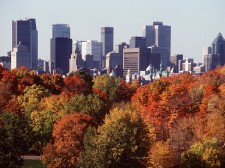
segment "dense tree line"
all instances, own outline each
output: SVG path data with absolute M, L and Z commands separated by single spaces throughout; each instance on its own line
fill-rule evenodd
M 160 79 L 141 87 L 138 80 L 128 84 L 119 78 L 105 75 L 93 77 L 83 71 L 79 71 L 70 74 L 64 78 L 58 74 L 53 75 L 47 74 L 38 75 L 33 71 L 29 71 L 24 66 L 10 71 L 0 66 L 0 167 L 19 167 L 24 163 L 20 155 L 36 153 L 42 156 L 42 162 L 49 167 L 83 167 L 128 167 L 191 167 L 225 167 L 225 67 L 221 67 L 200 76 L 194 76 L 187 73 Z

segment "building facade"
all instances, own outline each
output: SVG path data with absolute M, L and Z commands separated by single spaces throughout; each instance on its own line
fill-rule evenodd
M 130 48 L 146 48 L 146 38 L 144 37 L 134 36 L 130 38 Z
M 110 52 L 113 51 L 114 39 L 114 31 L 113 27 L 102 27 L 101 30 L 101 34 L 102 50 L 102 55 L 105 56 Z
M 38 59 L 38 32 L 36 27 L 36 23 L 35 19 L 22 19 L 24 20 L 20 20 L 12 21 L 12 51 L 14 47 L 16 49 L 19 43 L 27 48 L 27 52 L 31 53 L 30 54 L 30 58 L 29 59 L 31 62 L 31 66 L 30 66 L 27 68 L 33 69 L 37 69 Z M 14 64 L 15 66 L 15 63 Z
M 85 42 L 82 42 L 82 58 L 85 62 L 86 60 L 86 55 L 92 55 L 93 57 L 93 61 L 98 61 L 98 67 L 96 67 L 94 68 L 101 69 L 102 67 L 102 43 L 97 41 L 91 40 L 89 40 Z
M 146 69 L 150 64 L 153 66 L 157 69 L 159 69 L 160 61 L 160 55 L 156 53 L 151 53 L 151 49 L 145 48 L 129 48 L 123 50 L 123 70 L 124 78 L 129 70 L 129 74 L 139 74 L 141 70 L 142 71 L 146 70 Z
M 163 25 L 163 22 L 153 22 L 153 25 L 150 25 L 144 26 L 144 29 L 143 34 L 146 39 L 146 44 L 148 47 L 154 45 L 162 49 L 167 50 L 166 55 L 161 57 L 161 60 L 163 64 L 163 68 L 165 69 L 169 64 L 171 52 L 171 26 Z
M 31 69 L 32 65 L 30 53 L 28 50 L 28 48 L 20 43 L 14 48 L 13 49 L 11 53 L 11 69 L 17 68 L 23 66 L 28 67 L 26 68 Z
M 62 37 L 66 38 L 70 38 L 70 28 L 68 24 L 53 24 L 52 27 L 52 38 Z
M 52 38 L 51 41 L 51 67 L 52 65 L 51 69 L 51 73 L 53 74 L 57 73 L 65 75 L 69 72 L 69 60 L 71 56 L 72 52 L 72 40 L 68 38 L 60 37 L 56 38 Z
M 212 54 L 218 55 L 220 58 L 220 64 L 221 66 L 225 65 L 225 40 L 220 32 L 214 41 L 213 40 L 212 47 Z

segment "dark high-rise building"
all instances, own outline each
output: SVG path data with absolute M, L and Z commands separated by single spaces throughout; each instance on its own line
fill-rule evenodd
M 101 30 L 101 41 L 103 46 L 102 48 L 102 52 L 103 56 L 107 56 L 105 55 L 107 54 L 112 51 L 113 51 L 113 41 L 114 43 L 113 34 L 113 27 L 102 27 Z
M 165 56 L 161 56 L 161 60 L 163 65 L 164 70 L 169 64 L 171 52 L 171 26 L 163 25 L 163 22 L 153 22 L 153 25 L 149 26 L 148 25 L 144 27 L 143 35 L 146 39 L 146 43 L 147 47 L 154 45 L 155 45 L 161 49 L 163 49 L 167 50 L 167 54 Z
M 178 55 L 171 56 L 170 60 L 172 65 L 171 65 L 174 70 L 173 69 L 174 73 L 180 73 L 178 72 L 182 69 L 181 65 L 182 67 L 181 63 L 183 60 L 183 54 L 176 54 Z
M 55 38 L 51 39 L 51 62 L 53 67 L 52 68 L 52 73 L 59 73 L 65 75 L 69 72 L 69 60 L 71 56 L 72 52 L 72 39 L 61 37 L 57 37 L 59 38 Z
M 220 64 L 221 66 L 225 65 L 225 40 L 220 32 L 214 41 L 213 40 L 212 47 L 212 54 L 218 55 L 220 58 Z
M 51 44 L 50 69 L 51 73 L 59 73 L 65 75 L 69 72 L 69 60 L 71 56 L 72 52 L 72 39 L 70 39 L 70 29 L 69 25 L 65 24 L 55 24 L 53 25 L 52 26 L 52 35 Z
M 17 47 L 19 44 L 25 46 L 30 54 L 30 58 L 29 59 L 31 62 L 31 67 L 32 69 L 36 69 L 37 68 L 38 54 L 38 32 L 36 27 L 36 23 L 35 19 L 24 19 L 22 20 L 12 21 L 12 49 Z
M 133 36 L 135 37 L 131 37 L 130 40 L 130 48 L 146 48 L 146 38 L 145 37 L 141 37 Z

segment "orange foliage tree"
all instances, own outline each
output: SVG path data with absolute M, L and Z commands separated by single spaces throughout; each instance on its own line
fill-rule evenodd
M 44 163 L 48 165 L 48 167 L 61 168 L 65 167 L 66 168 L 70 168 L 75 167 L 79 158 L 81 151 L 83 151 L 84 150 L 83 139 L 86 129 L 90 126 L 94 126 L 94 120 L 90 116 L 78 113 L 74 113 L 76 114 L 70 114 L 58 120 L 57 121 L 54 125 L 53 134 L 52 133 L 53 139 L 54 139 L 52 143 L 51 142 L 47 144 L 43 151 L 43 154 L 42 159 Z

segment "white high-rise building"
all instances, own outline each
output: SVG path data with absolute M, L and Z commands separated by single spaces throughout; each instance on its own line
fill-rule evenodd
M 52 27 L 52 38 L 62 37 L 69 38 L 70 38 L 70 28 L 68 24 L 53 24 Z
M 12 52 L 11 53 L 11 69 L 17 68 L 21 66 L 25 66 L 29 69 L 33 68 L 32 67 L 32 61 L 30 55 L 31 55 L 26 46 L 24 46 L 20 43 L 16 46 L 18 47 L 13 48 Z
M 102 68 L 102 43 L 97 41 L 91 40 L 89 40 L 85 42 L 82 42 L 82 58 L 85 62 L 86 60 L 86 55 L 93 55 L 93 61 L 98 61 L 99 63 L 99 68 Z

